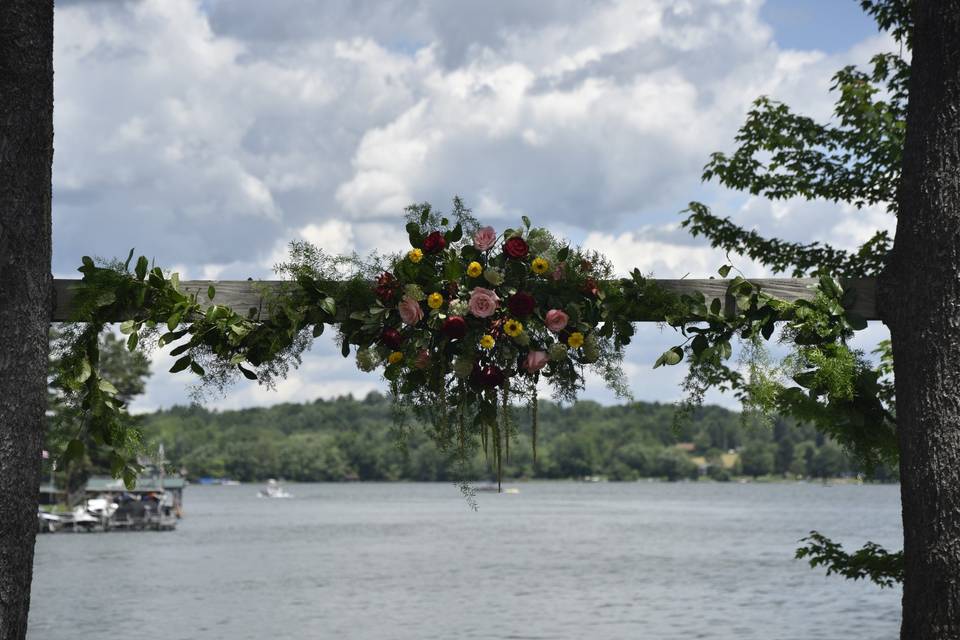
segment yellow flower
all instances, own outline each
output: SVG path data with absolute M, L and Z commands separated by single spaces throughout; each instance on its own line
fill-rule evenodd
M 538 257 L 533 260 L 531 265 L 531 269 L 535 274 L 540 275 L 546 274 L 550 266 L 548 261 L 542 257 Z
M 437 309 L 441 307 L 443 303 L 443 296 L 439 293 L 434 293 L 430 294 L 427 298 L 427 302 L 428 306 L 432 309 Z
M 403 353 L 399 351 L 394 351 L 388 356 L 388 360 L 389 364 L 394 365 L 392 364 L 397 364 L 403 361 L 404 357 Z
M 483 272 L 483 267 L 479 262 L 473 261 L 467 266 L 467 272 L 468 276 L 475 278 L 480 276 Z
M 483 348 L 488 350 L 493 348 L 495 344 L 495 340 L 492 335 L 486 334 L 480 339 L 480 346 Z
M 407 256 L 410 261 L 414 263 L 418 263 L 422 260 L 423 256 L 422 250 L 418 248 L 415 248 L 408 252 Z
M 504 330 L 507 335 L 511 337 L 517 337 L 523 331 L 523 327 L 522 323 L 514 319 L 509 319 L 504 325 Z
M 584 337 L 582 333 L 578 332 L 573 332 L 568 338 L 567 342 L 569 346 L 575 349 L 581 347 L 584 342 Z

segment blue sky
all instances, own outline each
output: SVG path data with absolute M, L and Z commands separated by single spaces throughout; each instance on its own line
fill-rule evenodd
M 841 52 L 877 33 L 878 29 L 875 22 L 863 11 L 856 0 L 766 0 L 759 15 L 774 29 L 774 37 L 779 47 L 805 49 L 816 48 L 829 53 Z
M 268 278 L 291 239 L 306 239 L 334 251 L 403 250 L 400 214 L 406 203 L 426 200 L 443 205 L 459 193 L 483 220 L 495 226 L 512 225 L 522 213 L 575 241 L 604 251 L 624 273 L 634 266 L 660 277 L 709 276 L 725 258 L 677 229 L 678 213 L 694 198 L 768 235 L 853 247 L 892 221 L 880 207 L 860 212 L 828 202 L 768 202 L 700 183 L 701 170 L 711 151 L 727 150 L 752 100 L 765 93 L 817 118 L 829 118 L 832 102 L 827 92 L 833 72 L 895 46 L 851 0 L 561 0 L 466 3 L 418 0 L 126 0 L 73 0 L 57 3 L 55 47 L 54 273 L 71 278 L 81 255 L 124 256 L 132 246 L 187 278 Z M 270 392 L 245 383 L 210 404 L 221 408 L 304 400 L 382 388 L 376 376 L 362 374 L 325 339 L 319 340 L 300 371 Z M 681 369 L 650 371 L 650 364 L 675 338 L 647 325 L 628 355 L 628 374 L 638 399 L 670 401 L 677 398 Z M 147 393 L 134 407 L 141 411 L 187 401 L 184 379 L 163 373 L 171 362 L 160 354 Z M 614 401 L 600 384 L 592 381 L 584 397 Z M 736 264 L 749 275 L 765 275 L 760 266 L 739 258 Z

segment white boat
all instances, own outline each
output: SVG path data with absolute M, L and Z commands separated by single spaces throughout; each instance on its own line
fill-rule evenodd
M 294 496 L 288 492 L 274 479 L 269 479 L 266 488 L 259 491 L 258 497 L 265 498 L 291 498 Z
M 60 516 L 43 510 L 38 510 L 38 522 L 39 532 L 44 533 L 53 533 L 60 529 L 63 521 Z
M 86 501 L 86 510 L 96 517 L 109 518 L 118 510 L 119 505 L 111 500 L 108 500 L 104 498 L 91 498 Z
M 513 487 L 502 487 L 496 484 L 489 483 L 491 484 L 482 484 L 474 486 L 473 490 L 477 492 L 489 492 L 501 494 L 515 495 L 520 493 L 520 489 Z

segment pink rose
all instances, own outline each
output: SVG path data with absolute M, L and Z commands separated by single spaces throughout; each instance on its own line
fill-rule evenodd
M 414 325 L 424 318 L 423 311 L 419 303 L 414 299 L 406 295 L 397 307 L 402 320 L 405 324 Z
M 499 306 L 499 299 L 494 291 L 481 287 L 477 287 L 472 290 L 469 302 L 469 310 L 475 316 L 483 318 L 490 317 Z
M 478 229 L 474 236 L 474 247 L 481 251 L 489 250 L 495 243 L 497 236 L 497 234 L 493 227 L 488 226 Z
M 535 373 L 541 370 L 546 365 L 549 360 L 548 353 L 541 351 L 530 351 L 523 362 L 524 369 L 529 373 Z
M 557 309 L 551 309 L 546 313 L 545 320 L 545 324 L 549 330 L 556 332 L 560 332 L 566 327 L 569 320 L 569 316 L 561 310 Z
M 429 366 L 430 362 L 430 355 L 428 350 L 424 349 L 418 353 L 414 363 L 414 366 L 419 369 L 425 369 Z

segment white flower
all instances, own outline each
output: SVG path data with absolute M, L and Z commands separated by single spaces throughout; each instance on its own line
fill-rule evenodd
M 467 302 L 459 299 L 453 301 L 449 304 L 448 311 L 448 315 L 455 316 L 464 316 L 468 313 L 469 309 Z
M 489 267 L 484 271 L 483 275 L 486 280 L 492 285 L 496 286 L 502 284 L 504 280 L 504 277 L 501 271 L 491 267 Z

